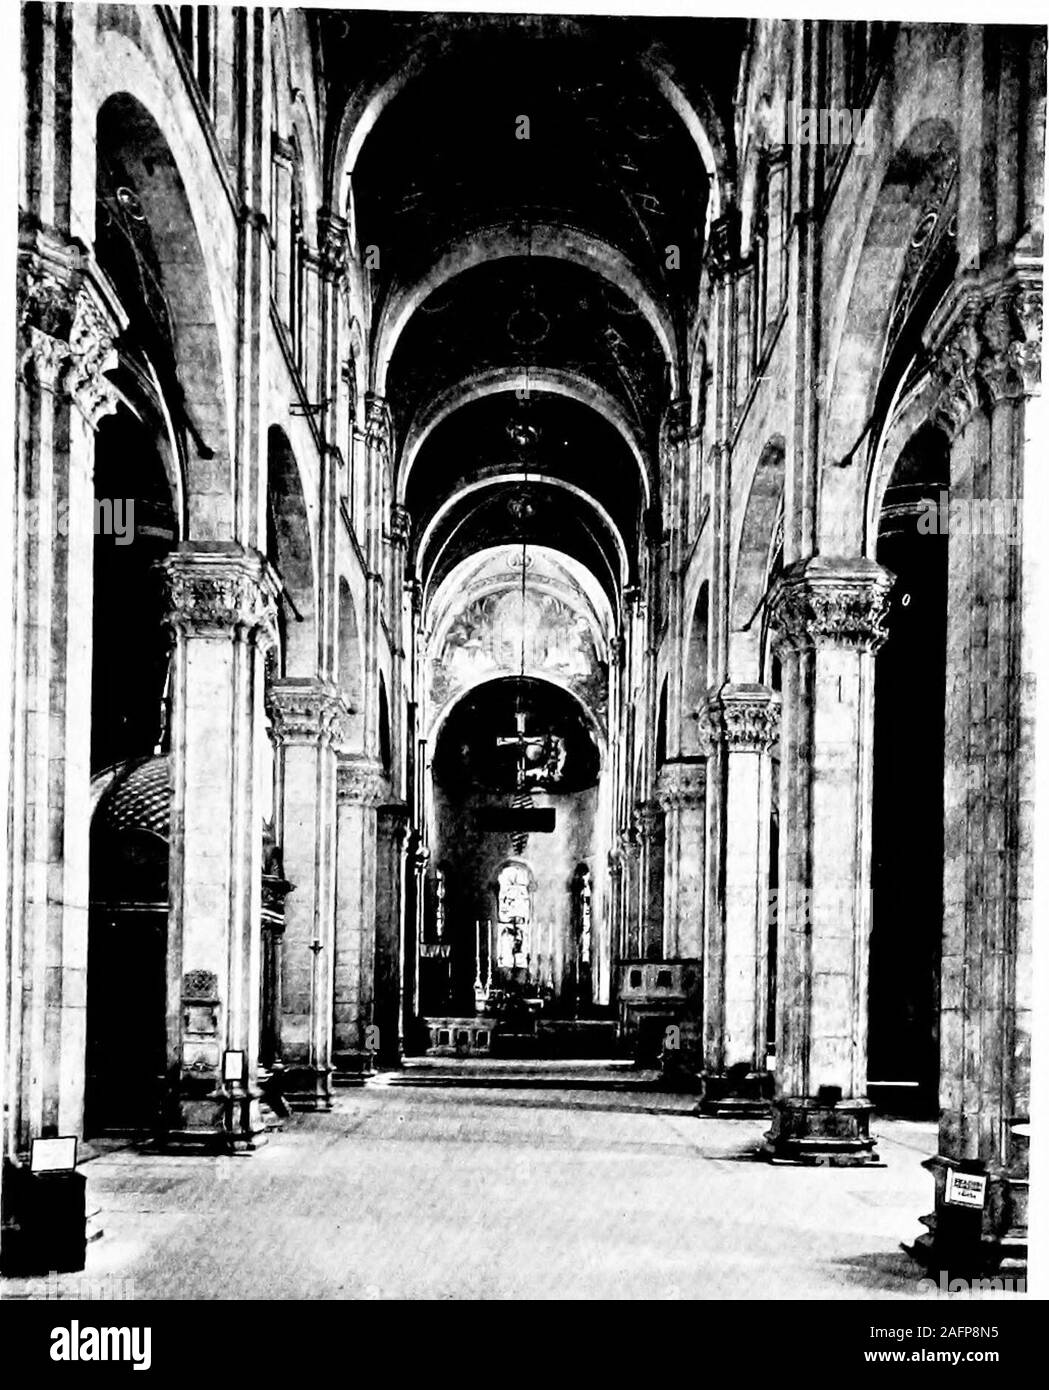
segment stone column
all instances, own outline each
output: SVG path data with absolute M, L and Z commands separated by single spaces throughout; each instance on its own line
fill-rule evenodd
M 412 936 L 410 958 L 405 961 L 406 975 L 404 1009 L 404 1021 L 405 1035 L 410 1038 L 419 1018 L 420 960 L 425 927 L 426 892 L 427 870 L 431 856 L 430 848 L 423 843 L 420 830 L 413 837 L 410 857 L 412 876 Z
M 706 791 L 707 769 L 705 759 L 683 760 L 666 762 L 660 772 L 657 791 L 665 816 L 664 928 L 663 958 L 702 961 L 704 950 L 704 894 L 706 847 Z M 693 1074 L 702 1067 L 702 1002 L 701 998 L 689 1003 L 680 1020 L 681 1032 L 678 1060 L 681 1067 Z
M 262 834 L 260 798 L 265 653 L 276 641 L 276 582 L 263 556 L 231 541 L 181 545 L 163 563 L 167 586 L 167 622 L 174 633 L 172 747 L 173 778 L 169 883 L 170 902 L 168 968 L 169 1104 L 165 1127 L 169 1143 L 208 1147 L 253 1147 L 261 1126 L 256 1085 L 260 1019 Z M 223 1081 L 223 1052 L 243 1052 L 242 1080 Z
M 104 373 L 117 364 L 113 341 L 126 322 L 80 247 L 36 228 L 26 217 L 19 235 L 19 366 L 13 482 L 12 553 L 3 557 L 13 582 L 12 687 L 9 692 L 11 727 L 10 802 L 3 810 L 11 835 L 5 902 L 11 957 L 8 1073 L 0 1084 L 10 1087 L 5 1125 L 7 1157 L 25 1155 L 33 1138 L 82 1132 L 85 1070 L 89 872 L 94 500 L 94 429 L 101 418 L 116 409 L 116 397 Z
M 640 956 L 649 960 L 657 960 L 663 957 L 664 919 L 664 883 L 665 839 L 664 814 L 661 805 L 655 801 L 638 804 L 637 815 L 640 845 Z
M 387 615 L 392 653 L 391 684 L 389 692 L 391 745 L 395 772 L 394 789 L 414 804 L 415 790 L 407 781 L 411 761 L 409 750 L 413 731 L 406 727 L 403 694 L 406 688 L 406 672 L 410 669 L 406 657 L 405 632 L 410 630 L 410 618 L 406 621 L 405 606 L 410 600 L 405 588 L 406 562 L 411 533 L 411 518 L 406 508 L 395 504 L 391 509 L 389 539 L 389 586 Z M 398 783 L 398 775 L 405 779 Z
M 337 846 L 333 1057 L 335 1084 L 349 1084 L 370 1069 L 373 1039 L 368 1031 L 373 1022 L 376 903 L 376 807 L 389 797 L 389 786 L 380 764 L 364 756 L 343 754 L 339 756 L 337 780 Z
M 776 1096 L 766 1152 L 774 1159 L 837 1164 L 873 1161 L 876 1157 L 869 1134 L 870 1104 L 866 1097 L 867 977 L 870 929 L 870 826 L 872 770 L 874 655 L 887 636 L 885 622 L 892 577 L 871 559 L 835 559 L 817 556 L 790 566 L 772 587 L 768 610 L 783 671 L 780 809 L 781 839 L 778 917 L 778 1006 Z
M 283 1088 L 286 1101 L 297 1109 L 330 1109 L 331 1046 L 334 980 L 336 743 L 346 706 L 331 682 L 310 678 L 287 678 L 272 681 L 265 695 L 276 753 L 278 798 L 275 812 L 283 853 L 284 872 L 295 889 L 286 902 L 283 966 L 282 1031 Z
M 622 865 L 622 886 L 623 958 L 633 960 L 640 959 L 642 954 L 640 916 L 640 838 L 637 825 L 632 821 L 622 832 L 620 841 Z
M 623 858 L 621 850 L 617 846 L 608 852 L 608 860 L 607 919 L 611 936 L 610 960 L 612 973 L 610 996 L 613 1004 L 618 990 L 618 962 L 625 957 L 623 929 L 623 904 L 622 900 Z
M 713 846 L 717 861 L 706 936 L 704 1006 L 705 1067 L 703 1109 L 707 1114 L 746 1115 L 767 1113 L 772 1086 L 766 1067 L 769 818 L 771 765 L 769 755 L 778 735 L 779 696 L 760 685 L 725 685 L 704 708 L 711 749 L 711 772 L 720 802 L 717 843 Z
M 936 337 L 939 424 L 952 437 L 945 732 L 943 948 L 941 975 L 940 1151 L 926 1165 L 935 1180 L 935 1207 L 913 1252 L 933 1269 L 963 1276 L 1027 1260 L 1027 1227 L 1034 860 L 1034 705 L 1037 644 L 1044 642 L 1045 616 L 1034 613 L 1033 553 L 1039 545 L 1028 510 L 1043 463 L 1035 420 L 1042 409 L 1039 361 L 1042 318 L 1041 268 L 1019 263 L 978 283 L 948 309 Z M 959 1206 L 947 1189 L 960 1175 L 976 1181 L 983 1205 Z
M 700 959 L 703 953 L 704 911 L 706 762 L 698 759 L 693 761 L 677 760 L 663 764 L 658 783 L 658 794 L 665 817 L 664 925 L 663 954 L 665 958 Z
M 409 813 L 406 804 L 395 802 L 379 806 L 378 814 L 376 913 L 375 924 L 374 1018 L 378 1031 L 378 1054 L 380 1063 L 386 1067 L 399 1067 L 403 1054 L 404 924 L 405 891 L 404 886 L 406 843 L 409 825 Z
M 393 446 L 391 414 L 383 397 L 368 393 L 365 404 L 365 504 L 363 516 L 357 518 L 357 525 L 364 530 L 362 540 L 365 550 L 367 574 L 367 597 L 364 618 L 363 648 L 369 662 L 369 676 L 364 687 L 363 736 L 364 747 L 373 750 L 378 748 L 379 713 L 378 676 L 373 664 L 379 651 L 383 630 L 385 548 L 384 543 L 384 480 L 390 467 L 390 458 Z M 392 705 L 395 693 L 391 690 L 388 694 Z

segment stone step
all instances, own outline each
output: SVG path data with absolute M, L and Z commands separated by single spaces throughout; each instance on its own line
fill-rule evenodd
M 407 1060 L 401 1072 L 385 1073 L 380 1079 L 383 1084 L 396 1086 L 595 1090 L 600 1091 L 661 1089 L 661 1074 L 655 1069 L 640 1069 L 627 1062 L 603 1060 L 591 1062 L 572 1060 L 566 1062 L 499 1059 L 420 1058 Z

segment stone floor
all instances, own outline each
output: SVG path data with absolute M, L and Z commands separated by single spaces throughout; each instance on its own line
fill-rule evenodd
M 933 1125 L 887 1120 L 876 1125 L 884 1168 L 832 1170 L 772 1167 L 754 1157 L 763 1123 L 696 1118 L 693 1097 L 659 1093 L 634 1072 L 578 1066 L 561 1078 L 544 1069 L 498 1067 L 505 1084 L 484 1084 L 484 1069 L 460 1068 L 455 1086 L 435 1084 L 456 1071 L 452 1063 L 442 1069 L 424 1068 L 338 1094 L 332 1114 L 294 1116 L 251 1157 L 209 1158 L 171 1156 L 110 1145 L 83 1166 L 105 1235 L 91 1246 L 84 1275 L 0 1281 L 0 1297 L 412 1299 L 427 1298 L 922 1298 L 921 1272 L 898 1248 L 919 1233 L 918 1216 L 930 1206 L 931 1181 L 919 1164 L 935 1148 Z

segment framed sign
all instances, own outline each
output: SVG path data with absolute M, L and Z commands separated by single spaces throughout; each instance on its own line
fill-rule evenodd
M 48 1139 L 34 1138 L 31 1142 L 30 1171 L 34 1173 L 47 1173 L 70 1172 L 76 1170 L 78 1139 L 75 1135 Z
M 227 1081 L 238 1082 L 242 1081 L 244 1077 L 245 1052 L 241 1051 L 232 1051 L 226 1050 L 223 1055 L 223 1080 Z
M 987 1182 L 986 1175 L 965 1174 L 950 1168 L 947 1175 L 945 1202 L 949 1205 L 978 1209 L 982 1209 L 985 1201 Z

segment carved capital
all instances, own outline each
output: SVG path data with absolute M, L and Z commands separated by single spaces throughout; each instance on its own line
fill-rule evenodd
M 343 755 L 339 758 L 337 770 L 337 799 L 340 804 L 375 807 L 383 803 L 389 796 L 389 783 L 381 764 L 371 759 L 356 755 Z
M 393 844 L 396 848 L 403 848 L 409 827 L 409 811 L 407 805 L 401 802 L 391 802 L 380 805 L 378 809 L 377 827 L 380 836 Z
M 386 455 L 390 453 L 392 446 L 392 417 L 388 406 L 384 398 L 373 393 L 367 393 L 365 403 L 365 434 L 367 446 Z
M 277 582 L 264 556 L 236 545 L 216 543 L 212 548 L 178 548 L 161 563 L 166 589 L 165 623 L 175 634 L 184 638 L 245 637 L 265 650 L 277 644 Z
M 93 429 L 104 415 L 114 412 L 120 399 L 115 387 L 105 374 L 117 365 L 115 341 L 123 327 L 116 309 L 104 298 L 97 282 L 87 272 L 91 265 L 84 251 L 76 244 L 64 245 L 38 232 L 25 239 L 20 249 L 19 326 L 21 343 L 20 367 L 23 380 L 42 390 L 69 398 Z
M 774 691 L 759 685 L 725 686 L 704 708 L 706 731 L 711 741 L 718 741 L 729 751 L 767 752 L 776 742 L 779 734 L 780 698 Z
M 729 204 L 724 211 L 711 225 L 708 243 L 711 268 L 717 274 L 726 274 L 738 267 L 740 255 L 741 216 L 739 209 L 733 204 Z
M 266 708 L 270 719 L 273 742 L 278 746 L 301 744 L 329 747 L 338 742 L 342 734 L 342 721 L 347 711 L 344 700 L 332 684 L 322 680 L 285 678 L 270 682 L 266 692 Z
M 983 348 L 978 370 L 991 404 L 1007 399 L 1016 399 L 1035 394 L 1040 384 L 1042 321 L 1042 286 L 1029 283 L 1014 283 L 1000 288 L 989 296 L 982 306 L 980 325 Z
M 934 379 L 939 393 L 935 414 L 937 422 L 952 440 L 961 431 L 974 411 L 979 407 L 980 401 L 977 367 L 980 357 L 981 345 L 975 306 L 969 306 L 942 345 L 934 369 Z
M 991 407 L 1004 400 L 1019 399 L 1036 394 L 1040 388 L 1042 324 L 1042 288 L 1040 280 L 1014 270 L 1006 279 L 999 276 L 985 283 L 962 284 L 934 335 L 932 379 L 937 392 L 936 421 L 952 439 L 964 428 L 973 413 L 982 406 Z
M 643 844 L 653 844 L 661 841 L 665 831 L 664 810 L 659 800 L 638 803 L 635 813 L 640 838 Z
M 690 436 L 691 402 L 688 396 L 674 398 L 668 405 L 664 419 L 665 438 L 668 445 L 675 446 L 687 441 Z
M 407 508 L 399 504 L 395 504 L 391 509 L 390 535 L 391 543 L 405 550 L 409 543 L 411 531 L 411 516 Z
M 620 839 L 620 853 L 624 861 L 636 859 L 640 849 L 640 831 L 636 818 L 623 828 Z
M 330 209 L 325 207 L 318 216 L 318 247 L 322 270 L 333 278 L 341 278 L 346 274 L 349 262 L 348 226 L 344 218 Z
M 672 761 L 664 764 L 660 771 L 657 783 L 657 796 L 662 807 L 667 811 L 701 807 L 705 804 L 707 774 L 705 761 L 686 762 Z
M 775 583 L 768 598 L 768 612 L 776 646 L 808 651 L 822 645 L 834 645 L 875 653 L 889 636 L 886 622 L 894 577 L 871 559 L 838 560 L 817 556 L 790 567 Z

